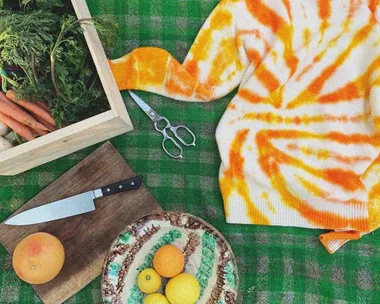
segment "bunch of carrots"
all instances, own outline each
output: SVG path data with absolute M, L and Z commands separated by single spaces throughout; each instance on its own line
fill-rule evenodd
M 36 102 L 21 100 L 17 99 L 15 91 L 9 90 L 6 93 L 0 92 L 0 121 L 12 129 L 19 135 L 29 141 L 33 140 L 38 136 L 42 136 L 47 134 L 56 130 L 56 122 L 52 116 L 46 103 L 42 102 Z

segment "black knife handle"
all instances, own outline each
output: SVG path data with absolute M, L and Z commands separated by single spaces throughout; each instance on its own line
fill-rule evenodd
M 102 191 L 103 196 L 106 196 L 126 191 L 131 190 L 135 190 L 139 189 L 142 183 L 142 176 L 136 176 L 136 177 L 107 186 L 101 188 L 101 193 Z

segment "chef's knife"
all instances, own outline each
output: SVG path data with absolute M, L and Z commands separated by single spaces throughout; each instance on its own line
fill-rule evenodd
M 133 178 L 107 186 L 91 191 L 60 200 L 34 208 L 28 210 L 16 215 L 5 222 L 5 224 L 18 226 L 35 224 L 47 222 L 82 214 L 94 211 L 96 209 L 94 200 L 106 196 L 129 190 L 136 190 L 140 188 L 142 181 L 141 175 Z

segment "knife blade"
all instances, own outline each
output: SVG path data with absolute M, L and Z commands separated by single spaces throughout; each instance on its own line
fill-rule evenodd
M 48 222 L 69 217 L 94 211 L 96 208 L 95 199 L 130 190 L 135 190 L 139 189 L 142 183 L 142 176 L 138 176 L 133 178 L 94 190 L 83 193 L 70 197 L 27 210 L 8 219 L 4 224 L 17 226 L 30 225 Z

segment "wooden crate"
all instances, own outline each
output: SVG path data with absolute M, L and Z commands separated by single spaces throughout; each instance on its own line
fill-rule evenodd
M 94 27 L 90 25 L 83 25 L 85 38 L 107 97 L 110 104 L 111 110 L 74 124 L 8 150 L 0 152 L 0 175 L 14 175 L 59 158 L 110 138 L 124 133 L 133 130 L 133 127 L 123 100 L 113 76 L 98 34 Z M 90 13 L 85 0 L 72 0 L 73 5 L 78 19 L 91 18 Z

